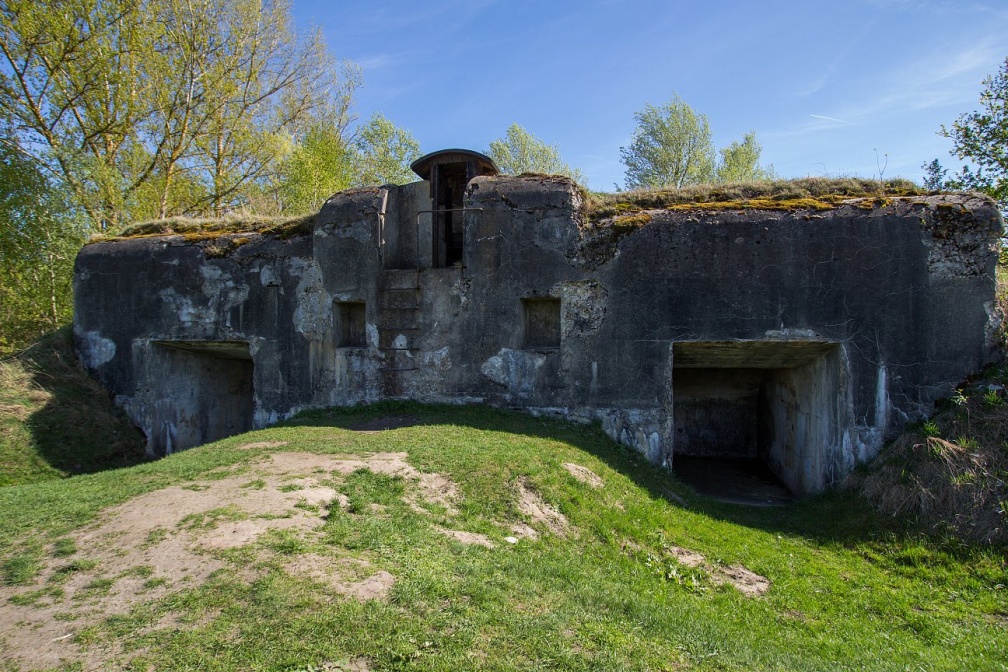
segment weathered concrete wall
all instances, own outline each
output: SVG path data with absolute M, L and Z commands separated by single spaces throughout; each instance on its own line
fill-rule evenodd
M 763 380 L 760 391 L 760 454 L 771 470 L 794 492 L 817 492 L 848 472 L 855 462 L 850 433 L 857 430 L 858 424 L 850 414 L 849 401 L 840 347 L 836 347 L 806 364 L 797 367 L 770 370 Z
M 476 177 L 466 191 L 464 262 L 449 268 L 432 268 L 428 183 L 338 193 L 321 209 L 313 235 L 292 238 L 256 237 L 225 257 L 208 256 L 207 247 L 174 236 L 89 244 L 77 258 L 75 331 L 83 360 L 150 435 L 158 433 L 148 409 L 184 391 L 195 378 L 180 371 L 175 382 L 155 388 L 149 355 L 153 342 L 247 342 L 252 364 L 253 424 L 258 427 L 307 407 L 352 404 L 396 397 L 427 401 L 480 402 L 600 422 L 609 434 L 661 464 L 670 464 L 680 433 L 683 451 L 707 454 L 756 452 L 796 491 L 817 491 L 874 453 L 902 424 L 930 414 L 935 400 L 990 359 L 994 326 L 994 270 L 1001 219 L 990 201 L 968 197 L 898 198 L 881 207 L 841 206 L 829 211 L 651 211 L 650 222 L 639 228 L 586 224 L 579 190 L 561 178 Z M 363 313 L 363 334 L 354 342 L 341 320 Z M 724 421 L 725 412 L 746 417 L 743 428 Z

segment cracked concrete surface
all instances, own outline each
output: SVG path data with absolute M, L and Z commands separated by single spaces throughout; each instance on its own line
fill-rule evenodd
M 151 437 L 164 435 L 163 423 L 209 428 L 215 408 L 173 409 L 171 399 L 185 396 L 230 404 L 250 430 L 308 408 L 350 405 L 394 397 L 428 402 L 485 403 L 601 423 L 608 434 L 660 465 L 670 465 L 677 451 L 722 441 L 726 450 L 755 453 L 799 492 L 818 492 L 867 459 L 905 422 L 919 420 L 958 382 L 990 361 L 1001 318 L 996 309 L 994 272 L 1002 221 L 992 201 L 966 194 L 850 201 L 827 211 L 657 210 L 602 222 L 586 223 L 580 189 L 563 177 L 473 177 L 465 190 L 462 261 L 436 268 L 430 182 L 352 190 L 331 197 L 316 218 L 314 233 L 285 238 L 264 235 L 222 255 L 174 236 L 87 245 L 76 260 L 75 329 L 81 359 Z M 216 367 L 235 371 L 227 386 L 197 371 L 215 364 L 194 354 L 188 365 L 165 369 L 151 343 L 214 343 L 243 344 L 245 363 Z M 343 344 L 333 300 L 364 306 L 364 343 Z M 746 430 L 732 433 L 712 418 L 729 406 Z M 783 357 L 789 346 L 809 354 L 801 362 Z M 152 455 L 167 451 L 164 439 L 148 441 Z M 193 442 L 217 438 L 213 432 L 192 430 Z M 762 355 L 750 343 L 769 344 Z

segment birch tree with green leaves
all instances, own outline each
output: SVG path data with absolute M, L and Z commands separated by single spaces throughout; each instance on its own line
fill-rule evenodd
M 633 115 L 637 124 L 629 146 L 620 148 L 621 159 L 626 167 L 625 187 L 629 189 L 670 187 L 678 188 L 686 185 L 713 181 L 715 174 L 715 153 L 708 118 L 696 112 L 675 94 L 666 104 L 659 106 L 646 104 L 644 110 Z
M 488 154 L 504 175 L 518 175 L 529 173 L 560 175 L 567 176 L 579 183 L 584 182 L 584 177 L 580 170 L 571 167 L 562 160 L 557 146 L 548 144 L 530 133 L 516 122 L 508 128 L 504 137 L 491 142 Z
M 390 120 L 380 113 L 374 113 L 367 123 L 358 129 L 355 142 L 358 178 L 362 185 L 405 184 L 418 179 L 409 167 L 412 162 L 421 156 L 419 144 L 410 131 L 398 127 Z
M 301 35 L 294 29 L 288 0 L 8 0 L 0 4 L 0 141 L 6 177 L 0 187 L 3 223 L 3 276 L 0 336 L 12 344 L 28 332 L 13 324 L 56 325 L 69 318 L 73 256 L 87 233 L 114 233 L 129 222 L 180 215 L 218 215 L 263 204 L 276 209 L 280 170 L 301 142 L 317 143 L 311 129 L 321 129 L 339 145 L 355 144 L 353 98 L 362 78 L 356 65 L 335 61 L 318 31 Z M 312 202 L 329 188 L 342 188 L 340 182 L 319 186 Z M 360 166 L 348 161 L 336 169 L 350 174 Z
M 323 120 L 343 131 L 350 124 L 353 92 L 360 75 L 352 66 L 340 66 L 330 55 L 319 32 L 300 37 L 293 29 L 289 5 L 283 0 L 67 0 L 57 3 L 11 0 L 0 6 L 0 120 L 9 139 L 67 188 L 97 231 L 112 231 L 138 215 L 215 214 L 244 206 L 249 192 L 278 165 L 284 137 Z
M 35 338 L 66 323 L 72 317 L 71 281 L 74 258 L 83 240 L 83 233 L 65 201 L 64 194 L 52 184 L 31 160 L 11 147 L 10 143 L 0 143 L 0 326 L 0 354 L 22 347 Z
M 672 98 L 662 106 L 646 105 L 644 110 L 635 114 L 636 126 L 629 146 L 620 148 L 621 159 L 626 167 L 625 186 L 629 189 L 680 188 L 691 184 L 759 181 L 775 178 L 773 166 L 760 166 L 762 147 L 752 131 L 745 134 L 741 142 L 737 141 L 716 152 L 707 115 L 697 112 L 674 93 Z
M 745 134 L 741 142 L 736 141 L 719 151 L 720 159 L 716 167 L 715 181 L 721 183 L 734 183 L 773 180 L 776 176 L 772 165 L 765 167 L 760 165 L 762 147 L 757 140 L 754 132 L 751 131 Z

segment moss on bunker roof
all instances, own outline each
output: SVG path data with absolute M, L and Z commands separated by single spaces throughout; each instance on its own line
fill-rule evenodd
M 860 199 L 859 206 L 869 209 L 884 205 L 893 197 L 921 196 L 933 193 L 905 179 L 895 179 L 883 181 L 858 178 L 803 178 L 799 179 L 747 183 L 694 185 L 676 189 L 653 189 L 601 194 L 592 192 L 586 199 L 586 211 L 589 219 L 596 222 L 651 210 L 788 210 L 823 210 L 832 209 L 855 199 Z
M 798 179 L 747 183 L 694 185 L 676 189 L 653 189 L 606 193 L 587 192 L 582 186 L 583 212 L 593 225 L 623 228 L 641 226 L 651 218 L 644 213 L 659 210 L 682 211 L 721 210 L 830 210 L 849 203 L 868 210 L 887 205 L 892 198 L 935 194 L 905 179 L 877 180 L 858 178 L 802 178 Z M 272 235 L 284 238 L 311 233 L 317 216 L 275 217 L 248 215 L 209 219 L 174 217 L 129 225 L 116 235 L 100 237 L 94 240 L 110 241 L 148 237 L 181 236 L 188 242 L 202 242 L 231 237 L 229 247 L 236 247 L 234 237 L 244 234 Z M 526 174 L 520 177 L 546 177 L 541 175 Z
M 126 227 L 117 235 L 96 238 L 93 242 L 102 241 L 112 241 L 148 237 L 181 236 L 188 242 L 212 241 L 219 238 L 245 234 L 272 235 L 282 238 L 312 234 L 316 214 L 295 217 L 271 217 L 250 215 L 244 216 L 231 216 L 220 218 L 199 218 L 175 217 L 138 223 Z

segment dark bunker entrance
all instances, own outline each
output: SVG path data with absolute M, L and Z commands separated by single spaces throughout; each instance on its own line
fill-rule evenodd
M 674 429 L 673 471 L 702 494 L 724 501 L 761 505 L 779 505 L 822 487 L 830 457 L 841 433 L 840 418 L 844 410 L 838 345 L 826 341 L 779 341 L 684 342 L 673 344 L 672 404 Z
M 254 367 L 248 343 L 239 341 L 159 341 L 151 345 L 151 383 L 156 400 L 153 406 L 152 428 L 156 435 L 148 438 L 148 450 L 156 455 L 164 455 L 244 432 L 253 430 L 254 398 L 253 374 Z

